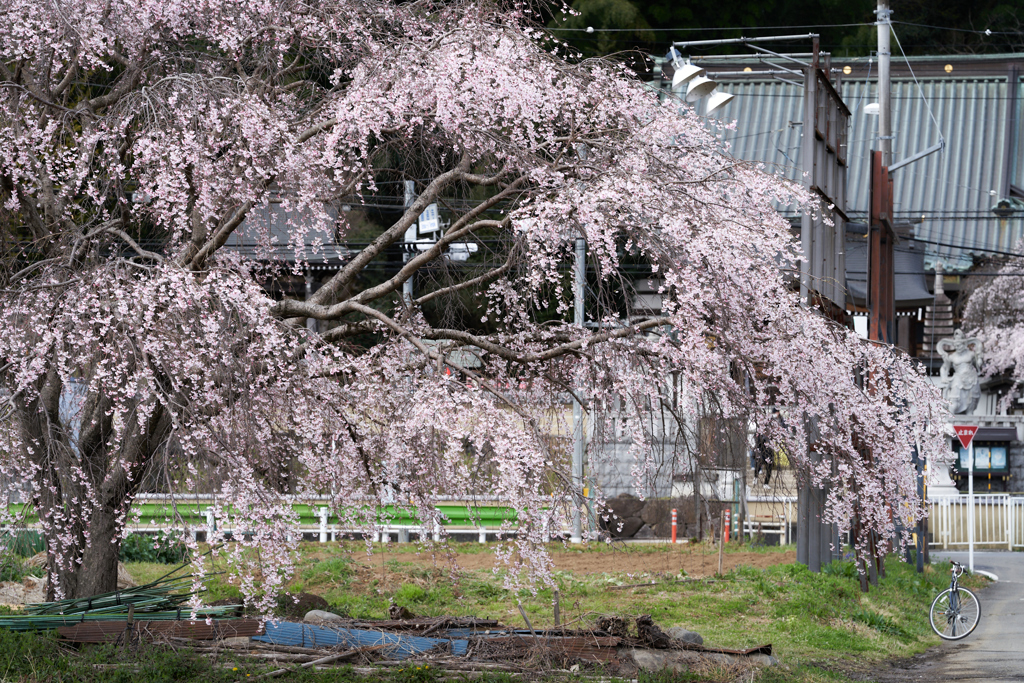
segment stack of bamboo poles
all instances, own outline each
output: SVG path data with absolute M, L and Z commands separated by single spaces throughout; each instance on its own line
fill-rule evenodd
M 100 594 L 89 597 L 26 605 L 24 614 L 0 616 L 0 627 L 18 631 L 45 630 L 86 622 L 125 621 L 131 612 L 135 619 L 151 621 L 168 621 L 193 618 L 193 609 L 181 606 L 197 593 L 187 591 L 191 586 L 191 578 L 164 579 L 129 589 Z M 228 605 L 197 609 L 194 613 L 197 619 L 224 619 L 240 616 L 242 605 Z

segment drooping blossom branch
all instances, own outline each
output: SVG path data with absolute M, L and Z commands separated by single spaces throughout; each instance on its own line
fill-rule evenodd
M 114 588 L 117 540 L 131 528 L 131 503 L 140 492 L 216 495 L 217 538 L 233 528 L 235 542 L 223 547 L 248 599 L 267 609 L 292 569 L 297 522 L 290 501 L 324 495 L 343 525 L 371 532 L 379 526 L 378 504 L 393 505 L 432 529 L 444 522 L 439 500 L 496 498 L 514 509 L 516 533 L 499 551 L 511 584 L 551 576 L 543 546 L 587 500 L 568 472 L 569 398 L 579 398 L 593 423 L 602 406 L 618 406 L 638 488 L 653 472 L 654 413 L 684 426 L 710 396 L 724 418 L 753 418 L 811 482 L 828 487 L 827 520 L 892 536 L 896 520 L 909 528 L 923 513 L 908 462 L 912 446 L 941 454 L 945 411 L 932 385 L 906 359 L 830 323 L 801 301 L 785 275 L 801 257 L 775 204 L 809 205 L 804 190 L 726 155 L 709 125 L 679 101 L 661 102 L 642 83 L 610 61 L 574 61 L 531 22 L 527 6 L 494 2 L 373 2 L 70 0 L 54 3 L 13 0 L 0 21 L 0 228 L 3 232 L 0 373 L 7 410 L 0 425 L 0 473 L 35 505 L 48 540 L 53 593 L 80 596 Z M 336 256 L 335 271 L 304 301 L 281 296 L 275 285 L 308 272 L 309 259 L 350 242 L 359 229 L 363 244 Z M 391 263 L 422 211 L 435 203 L 449 221 L 438 241 Z M 587 245 L 586 327 L 573 326 L 570 263 L 576 238 Z M 637 281 L 649 281 L 660 297 L 657 313 L 636 304 Z M 605 456 L 599 426 L 587 450 L 593 471 Z M 408 206 L 388 190 L 412 179 L 416 192 Z M 356 218 L 382 205 L 368 239 Z M 470 242 L 480 255 L 460 263 L 453 250 Z M 401 295 L 412 279 L 416 298 Z M 299 323 L 318 319 L 319 333 Z

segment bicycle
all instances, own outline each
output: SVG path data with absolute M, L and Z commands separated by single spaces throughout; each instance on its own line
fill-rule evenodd
M 952 561 L 950 587 L 941 592 L 934 600 L 930 609 L 930 624 L 935 633 L 945 640 L 959 640 L 972 633 L 980 622 L 980 602 L 972 591 L 959 586 L 958 581 L 965 568 L 960 563 Z

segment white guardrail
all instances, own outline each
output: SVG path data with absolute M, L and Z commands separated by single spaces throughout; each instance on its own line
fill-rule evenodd
M 975 494 L 974 499 L 974 545 L 1002 547 L 1011 550 L 1024 547 L 1024 497 L 1001 494 Z M 929 513 L 928 530 L 931 536 L 930 546 L 944 549 L 968 546 L 968 495 L 930 499 L 925 502 Z

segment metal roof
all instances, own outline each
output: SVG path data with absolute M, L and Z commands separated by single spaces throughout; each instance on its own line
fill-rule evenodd
M 250 258 L 265 259 L 281 262 L 302 262 L 314 268 L 318 266 L 336 266 L 352 257 L 357 251 L 336 243 L 334 235 L 329 232 L 307 211 L 286 210 L 281 201 L 273 200 L 265 204 L 254 207 L 241 225 L 227 239 L 224 249 L 240 253 Z M 293 243 L 293 231 L 296 225 L 316 225 L 303 233 L 303 244 Z M 333 219 L 336 211 L 327 206 L 327 215 Z
M 1012 184 L 1024 186 L 1024 163 L 1016 163 L 1024 153 L 1024 135 L 1019 135 L 1022 117 L 1014 111 L 1012 125 L 1007 125 L 1009 93 L 1007 71 L 1001 75 L 961 77 L 952 76 L 919 78 L 920 87 L 911 79 L 892 80 L 893 160 L 898 161 L 938 143 L 940 136 L 945 139 L 945 149 L 894 172 L 895 214 L 899 221 L 923 222 L 915 226 L 915 235 L 925 250 L 925 267 L 931 269 L 939 258 L 950 272 L 971 267 L 972 255 L 987 254 L 974 248 L 1011 252 L 1024 232 L 1024 218 L 999 219 L 990 211 L 1002 195 L 1004 167 L 1010 171 Z M 734 157 L 764 162 L 769 170 L 779 171 L 795 181 L 800 178 L 799 159 L 803 114 L 803 88 L 777 80 L 729 80 L 726 74 L 719 74 L 722 89 L 738 96 L 716 116 L 725 121 L 736 121 L 735 128 L 721 132 Z M 843 80 L 841 94 L 852 112 L 849 140 L 848 213 L 862 218 L 868 213 L 870 151 L 877 148 L 877 116 L 864 114 L 863 105 L 876 101 L 876 79 Z M 1017 76 L 1014 86 L 1022 96 L 1014 98 L 1017 111 L 1024 96 L 1024 85 Z M 1014 149 L 1013 158 L 1006 165 L 1006 149 Z M 921 93 L 929 102 L 935 122 L 929 114 Z M 1024 55 L 1016 55 L 1024 67 Z M 1013 139 L 1007 144 L 1008 131 Z
M 929 305 L 933 303 L 934 297 L 928 290 L 923 269 L 923 253 L 919 245 L 912 241 L 904 241 L 895 247 L 893 256 L 895 305 L 898 310 Z M 862 307 L 866 305 L 867 275 L 867 240 L 847 238 L 845 247 L 847 298 L 849 302 Z M 855 230 L 863 231 L 867 226 L 850 223 L 851 232 Z

